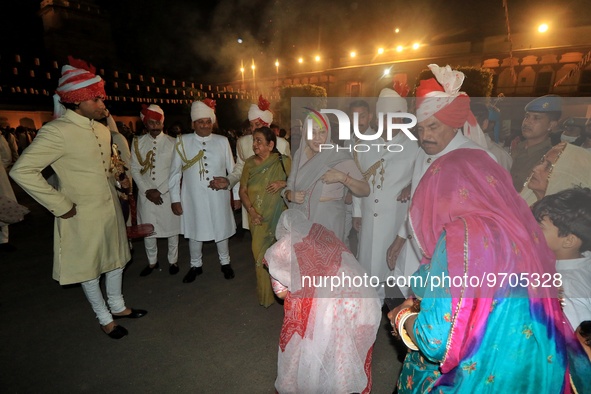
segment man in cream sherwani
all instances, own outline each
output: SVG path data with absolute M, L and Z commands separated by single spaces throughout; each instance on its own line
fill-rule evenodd
M 166 238 L 168 243 L 168 252 L 169 274 L 174 275 L 179 272 L 178 262 L 178 250 L 180 227 L 180 218 L 171 211 L 171 202 L 169 190 L 169 180 L 170 168 L 175 147 L 175 139 L 163 133 L 164 119 L 164 112 L 159 106 L 152 104 L 141 110 L 140 117 L 147 129 L 148 133 L 133 139 L 131 150 L 131 172 L 138 189 L 137 220 L 139 224 L 152 224 L 154 228 L 154 234 L 144 238 L 145 248 L 149 264 L 141 271 L 140 276 L 146 276 L 159 266 L 158 255 L 157 238 Z
M 189 241 L 190 254 L 191 258 L 190 269 L 183 279 L 184 284 L 193 282 L 197 275 L 202 275 L 202 250 L 203 242 L 212 240 L 216 243 L 222 271 L 226 279 L 232 279 L 235 273 L 230 265 L 229 238 L 237 231 L 230 200 L 230 190 L 215 190 L 209 186 L 214 177 L 224 177 L 231 173 L 234 166 L 234 161 L 228 138 L 211 133 L 216 119 L 214 108 L 216 102 L 208 98 L 203 101 L 196 101 L 192 104 L 191 111 L 194 133 L 181 135 L 177 137 L 171 168 L 169 184 L 173 212 L 181 217 L 181 232 Z
M 111 134 L 108 128 L 96 120 L 106 117 L 108 112 L 103 101 L 106 97 L 103 80 L 94 74 L 94 67 L 75 59 L 69 59 L 72 66 L 64 65 L 55 98 L 56 119 L 43 126 L 32 143 L 19 158 L 9 174 L 21 187 L 55 216 L 53 278 L 62 285 L 81 283 L 83 290 L 95 313 L 103 331 L 112 339 L 119 339 L 128 334 L 127 330 L 113 321 L 118 318 L 140 318 L 148 312 L 126 307 L 121 293 L 123 269 L 130 257 L 126 228 L 111 169 Z M 58 179 L 58 188 L 51 187 L 41 174 L 41 170 L 51 165 Z M 108 309 L 105 303 L 100 286 L 100 276 L 105 275 Z

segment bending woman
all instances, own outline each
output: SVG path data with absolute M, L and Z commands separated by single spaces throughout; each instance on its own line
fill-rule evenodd
M 294 393 L 369 393 L 371 389 L 371 370 L 372 350 L 381 319 L 380 305 L 375 288 L 350 283 L 367 274 L 345 245 L 330 231 L 318 224 L 308 221 L 302 212 L 290 209 L 282 214 L 276 233 L 278 241 L 266 251 L 265 262 L 273 279 L 273 288 L 279 298 L 284 298 L 284 319 L 280 337 L 278 356 L 278 370 L 275 388 L 279 394 Z M 323 285 L 317 281 L 327 277 L 352 279 L 336 282 L 331 280 Z
M 257 294 L 260 305 L 268 307 L 274 303 L 274 296 L 269 275 L 262 262 L 266 250 L 275 240 L 275 231 L 280 215 L 286 207 L 279 193 L 286 185 L 286 179 L 291 167 L 291 162 L 289 157 L 280 154 L 276 147 L 276 137 L 273 131 L 266 126 L 255 130 L 253 134 L 253 150 L 255 154 L 246 160 L 241 177 L 239 193 L 242 202 L 248 213 L 249 226 L 252 237 L 252 250 L 256 264 Z
M 321 116 L 308 116 L 305 121 L 304 130 L 299 148 L 294 155 L 293 164 L 288 180 L 284 195 L 288 203 L 288 207 L 302 211 L 310 221 L 320 224 L 334 232 L 341 241 L 345 241 L 345 219 L 346 215 L 345 198 L 347 189 L 351 191 L 354 196 L 361 197 L 369 196 L 370 191 L 369 184 L 364 178 L 349 152 L 338 151 L 330 139 L 330 127 L 327 119 Z M 312 119 L 312 138 L 308 140 L 308 119 Z

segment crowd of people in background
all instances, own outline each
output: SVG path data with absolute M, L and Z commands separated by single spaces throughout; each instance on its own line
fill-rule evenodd
M 314 392 L 347 393 L 371 391 L 371 355 L 384 305 L 391 308 L 387 315 L 394 336 L 406 346 L 407 354 L 395 390 L 399 393 L 448 392 L 588 392 L 591 365 L 591 119 L 573 117 L 562 120 L 562 97 L 546 95 L 527 103 L 519 137 L 500 141 L 498 109 L 472 102 L 461 89 L 465 75 L 446 66 L 429 65 L 434 77 L 420 82 L 416 88 L 416 108 L 408 108 L 405 89 L 399 85 L 381 90 L 373 112 L 366 100 L 353 100 L 346 110 L 362 135 L 377 137 L 368 150 L 340 149 L 362 142 L 358 135 L 349 141 L 338 141 L 328 116 L 315 111 L 283 128 L 275 122 L 270 105 L 262 96 L 251 106 L 240 130 L 220 130 L 213 99 L 192 103 L 190 131 L 180 123 L 166 124 L 164 110 L 155 104 L 137 109 L 144 127 L 136 132 L 122 122 L 116 122 L 105 106 L 104 82 L 88 65 L 74 59 L 61 70 L 55 119 L 38 130 L 4 127 L 0 136 L 0 197 L 17 202 L 6 174 L 56 217 L 53 278 L 63 284 L 80 283 L 105 335 L 118 340 L 129 334 L 116 319 L 145 317 L 147 311 L 126 306 L 122 293 L 123 269 L 132 256 L 126 230 L 132 221 L 152 225 L 155 231 L 143 238 L 148 262 L 139 275 L 148 276 L 159 266 L 157 238 L 167 238 L 168 271 L 172 276 L 187 269 L 182 283 L 193 283 L 203 272 L 203 242 L 215 240 L 223 278 L 233 280 L 229 242 L 237 228 L 234 212 L 242 208 L 242 227 L 251 232 L 258 304 L 266 308 L 280 301 L 286 312 L 279 342 L 276 390 L 280 393 Z M 359 288 L 351 284 L 332 289 L 307 283 L 305 278 L 344 275 L 377 277 L 377 286 Z M 385 123 L 392 119 L 387 114 L 400 113 L 399 124 L 407 111 L 417 115 L 412 137 L 398 129 L 387 139 Z M 493 275 L 496 282 L 489 286 L 434 282 L 439 276 L 489 278 Z M 396 295 L 386 294 L 387 280 L 392 277 L 418 277 L 425 280 L 396 286 Z M 8 223 L 0 220 L 0 253 L 15 252 L 8 242 Z M 190 262 L 178 261 L 179 235 L 188 240 Z M 519 283 L 499 282 L 501 275 L 520 277 Z M 106 302 L 98 282 L 103 274 L 106 279 Z M 550 277 L 551 287 L 534 285 L 537 276 L 539 283 Z M 137 201 L 137 211 L 122 201 Z M 384 147 L 404 147 L 396 153 Z

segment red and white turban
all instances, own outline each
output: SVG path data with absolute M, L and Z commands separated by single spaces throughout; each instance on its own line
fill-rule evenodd
M 273 121 L 273 114 L 270 110 L 270 102 L 264 99 L 260 94 L 258 104 L 252 104 L 248 112 L 248 120 L 251 121 L 259 119 L 266 125 L 264 126 L 269 126 Z
M 106 93 L 104 89 L 104 80 L 99 76 L 95 75 L 96 69 L 92 66 L 83 61 L 69 57 L 70 65 L 64 65 L 62 68 L 62 75 L 58 83 L 59 83 L 54 96 L 54 117 L 59 117 L 65 113 L 65 108 L 59 103 L 77 103 L 97 98 L 106 99 Z
M 434 73 L 436 79 L 421 80 L 419 86 L 416 90 L 417 104 L 416 116 L 419 123 L 433 116 L 443 123 L 454 128 L 460 128 L 464 125 L 464 135 L 483 147 L 487 147 L 486 140 L 482 131 L 470 109 L 470 97 L 465 93 L 459 91 L 466 76 L 461 72 L 451 69 L 449 65 L 441 67 L 435 64 L 431 64 L 427 67 Z
M 148 106 L 143 105 L 140 114 L 140 118 L 144 123 L 148 120 L 153 120 L 163 122 L 164 120 L 164 113 L 162 109 L 157 105 L 152 104 Z
M 202 101 L 193 101 L 191 108 L 191 118 L 193 122 L 199 119 L 208 118 L 212 119 L 211 120 L 214 124 L 216 120 L 215 109 L 216 104 L 215 100 L 209 99 L 205 99 Z

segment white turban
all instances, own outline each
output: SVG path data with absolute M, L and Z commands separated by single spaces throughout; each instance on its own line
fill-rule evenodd
M 406 99 L 400 96 L 395 90 L 388 88 L 383 88 L 380 93 L 376 105 L 376 113 L 378 117 L 380 113 L 385 114 L 389 112 L 407 112 L 407 103 Z
M 216 119 L 215 110 L 214 112 L 215 104 L 215 100 L 209 100 L 209 103 L 213 103 L 213 108 L 208 105 L 202 101 L 193 101 L 191 108 L 191 118 L 193 122 L 199 119 L 207 118 L 211 119 L 212 123 L 215 123 Z
M 260 118 L 268 127 L 273 121 L 273 113 L 269 110 L 270 106 L 270 103 L 264 99 L 262 95 L 259 98 L 258 104 L 252 104 L 248 112 L 248 120 L 252 121 Z

